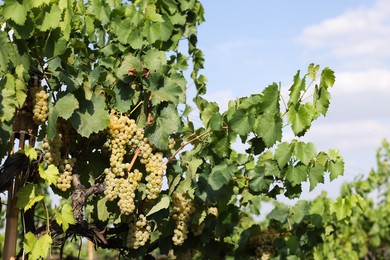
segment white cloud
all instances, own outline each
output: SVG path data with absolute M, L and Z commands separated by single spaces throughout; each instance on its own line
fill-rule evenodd
M 345 94 L 350 94 L 354 93 L 356 94 L 360 93 L 364 93 L 368 94 L 368 92 L 372 93 L 374 92 L 379 95 L 387 94 L 390 100 L 390 69 L 368 69 L 370 70 L 354 71 L 345 71 L 337 72 L 336 75 L 335 92 Z
M 322 124 L 315 124 L 310 131 L 307 136 L 308 139 L 315 139 L 323 145 L 330 144 L 344 151 L 348 150 L 351 151 L 359 149 L 364 149 L 367 147 L 377 147 L 381 140 L 389 134 L 390 130 L 390 125 L 374 120 L 347 121 Z
M 386 0 L 377 0 L 372 7 L 361 7 L 356 9 L 348 10 L 339 16 L 325 20 L 320 23 L 306 27 L 298 38 L 301 43 L 307 47 L 314 49 L 322 48 L 329 49 L 330 53 L 336 57 L 341 58 L 353 58 L 378 59 L 382 60 L 390 57 L 390 48 L 387 47 L 390 45 L 390 1 Z

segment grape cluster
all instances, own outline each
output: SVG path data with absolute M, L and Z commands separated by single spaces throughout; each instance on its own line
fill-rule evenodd
M 44 156 L 45 160 L 47 164 L 52 164 L 58 167 L 60 165 L 61 159 L 62 134 L 57 133 L 53 139 L 54 140 L 49 140 L 46 136 L 44 139 L 42 145 L 43 150 L 45 155 Z
M 271 259 L 275 254 L 276 253 L 275 249 L 274 242 L 278 237 L 278 234 L 272 229 L 264 231 L 258 235 L 251 238 L 250 239 L 250 246 L 255 248 L 255 253 L 256 259 L 267 260 Z
M 34 96 L 33 118 L 33 119 L 35 123 L 39 125 L 43 123 L 47 120 L 48 114 L 48 101 L 47 101 L 49 96 L 43 88 L 41 85 L 40 87 L 35 91 Z
M 128 157 L 133 158 L 136 154 L 140 158 L 140 162 L 145 165 L 146 175 L 145 179 L 147 183 L 145 192 L 148 199 L 152 200 L 157 198 L 161 191 L 163 177 L 166 167 L 163 163 L 163 156 L 161 152 L 153 153 L 153 150 L 148 140 L 144 135 L 144 130 L 138 127 L 134 120 L 122 115 L 117 115 L 114 110 L 110 112 L 109 139 L 104 146 L 111 152 L 110 157 L 110 167 L 104 170 L 106 187 L 105 194 L 108 200 L 112 201 L 119 197 L 118 205 L 122 214 L 128 215 L 134 211 L 135 207 L 134 203 L 135 193 L 139 183 L 144 175 L 137 169 L 131 172 L 131 167 L 130 163 L 125 161 Z
M 171 138 L 169 138 L 168 141 L 168 147 L 170 150 L 174 149 L 176 143 L 175 139 Z
M 136 249 L 145 245 L 148 240 L 149 240 L 150 236 L 151 229 L 150 225 L 148 225 L 146 217 L 142 214 L 140 214 L 137 220 L 129 223 L 129 230 L 127 238 L 127 246 L 130 248 Z
M 124 116 L 117 117 L 113 110 L 110 115 L 110 119 L 109 132 L 110 138 L 106 144 L 107 148 L 111 151 L 110 160 L 110 168 L 106 168 L 104 171 L 105 175 L 105 182 L 106 186 L 105 193 L 107 199 L 111 201 L 117 198 L 120 191 L 125 194 L 121 195 L 124 201 L 119 200 L 118 204 L 125 208 L 125 212 L 129 212 L 129 209 L 134 207 L 132 205 L 128 205 L 129 197 L 133 196 L 134 191 L 137 187 L 139 178 L 135 178 L 131 181 L 126 179 L 127 171 L 130 166 L 129 164 L 124 162 L 124 160 L 126 153 L 126 146 L 136 131 L 137 127 L 134 120 L 132 120 Z M 137 181 L 136 185 L 134 181 Z
M 172 240 L 175 245 L 182 245 L 187 237 L 188 229 L 188 225 L 187 223 L 191 214 L 195 213 L 195 207 L 192 201 L 188 199 L 186 199 L 183 193 L 174 192 L 172 196 L 173 201 L 173 212 L 172 219 L 175 220 L 176 224 L 174 231 L 174 236 L 173 234 Z
M 57 186 L 60 190 L 64 191 L 68 190 L 71 186 L 72 176 L 72 172 L 76 159 L 74 158 L 70 159 L 65 159 L 60 163 L 59 170 L 60 174 L 57 181 Z

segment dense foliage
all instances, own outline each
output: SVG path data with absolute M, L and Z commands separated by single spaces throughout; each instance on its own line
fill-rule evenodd
M 230 101 L 226 112 L 221 113 L 217 103 L 208 101 L 202 96 L 206 91 L 206 78 L 200 74 L 204 60 L 202 52 L 197 47 L 197 26 L 204 21 L 202 4 L 195 0 L 139 0 L 135 1 L 5 0 L 0 9 L 0 91 L 1 157 L 8 156 L 14 140 L 26 135 L 32 147 L 37 137 L 37 145 L 33 148 L 26 144 L 22 152 L 30 158 L 29 178 L 25 178 L 18 193 L 17 207 L 25 211 L 24 218 L 30 228 L 24 230 L 21 254 L 26 253 L 33 259 L 45 258 L 50 253 L 59 253 L 72 237 L 86 237 L 97 247 L 113 249 L 126 256 L 165 256 L 210 258 L 250 256 L 267 258 L 273 255 L 305 255 L 319 241 L 327 218 L 344 219 L 356 203 L 361 203 L 361 197 L 355 194 L 328 207 L 322 202 L 300 202 L 292 208 L 278 206 L 268 217 L 276 228 L 262 227 L 254 223 L 251 216 L 260 214 L 260 203 L 265 198 L 275 198 L 279 193 L 291 198 L 300 197 L 302 182 L 309 181 L 311 190 L 324 181 L 324 174 L 329 173 L 331 181 L 343 173 L 344 162 L 336 150 L 318 152 L 313 144 L 298 140 L 310 129 L 312 122 L 322 115 L 326 115 L 330 102 L 329 88 L 333 86 L 335 78 L 332 70 L 311 64 L 303 75 L 298 71 L 294 77 L 287 101 L 281 97 L 281 85 L 273 83 L 256 94 Z M 199 111 L 203 125 L 194 124 L 190 119 L 191 108 L 187 103 L 187 80 L 183 74 L 188 68 L 196 89 L 193 100 Z M 52 209 L 45 197 L 49 187 L 63 199 Z M 20 123 L 34 121 L 37 131 L 20 132 Z M 244 151 L 235 151 L 234 143 L 243 143 L 248 148 Z M 291 141 L 283 139 L 285 131 L 292 131 L 295 136 Z M 347 211 L 343 205 L 348 202 L 353 206 Z M 277 251 L 273 244 L 274 239 L 279 241 Z M 297 226 L 305 228 L 290 229 Z

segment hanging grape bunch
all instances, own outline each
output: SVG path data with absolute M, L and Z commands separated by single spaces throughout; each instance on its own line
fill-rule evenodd
M 144 135 L 144 129 L 138 128 L 136 122 L 124 115 L 118 115 L 113 109 L 110 114 L 109 134 L 109 138 L 105 145 L 110 152 L 110 167 L 104 170 L 105 176 L 105 184 L 106 186 L 105 195 L 108 200 L 112 201 L 119 198 L 118 205 L 122 214 L 129 215 L 134 211 L 135 207 L 134 200 L 136 191 L 140 182 L 145 174 L 146 187 L 146 192 L 147 199 L 152 200 L 157 198 L 161 191 L 163 175 L 167 166 L 163 162 L 163 154 L 159 152 L 154 152 L 148 140 Z M 137 158 L 145 167 L 145 173 L 143 173 L 137 169 L 132 169 Z M 124 158 L 128 155 L 132 158 L 131 162 L 127 162 Z
M 49 94 L 47 93 L 46 92 L 42 86 L 39 86 L 38 88 L 33 91 L 34 96 L 33 103 L 34 107 L 33 108 L 33 118 L 34 122 L 38 125 L 45 123 L 48 117 L 48 100 Z

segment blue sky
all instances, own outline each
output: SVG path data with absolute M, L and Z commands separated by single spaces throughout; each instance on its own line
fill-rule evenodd
M 319 149 L 338 148 L 346 160 L 346 174 L 334 182 L 323 185 L 314 193 L 305 193 L 304 198 L 311 198 L 321 190 L 325 190 L 334 195 L 338 191 L 341 184 L 360 173 L 365 173 L 375 165 L 375 152 L 383 138 L 390 138 L 389 106 L 390 102 L 390 23 L 390 0 L 374 0 L 314 1 L 298 0 L 294 1 L 284 0 L 264 1 L 246 0 L 241 2 L 229 0 L 225 1 L 203 1 L 206 22 L 199 27 L 199 47 L 204 51 L 206 59 L 204 73 L 208 79 L 208 98 L 219 103 L 222 109 L 226 107 L 228 100 L 258 92 L 273 82 L 281 82 L 286 89 L 290 86 L 293 76 L 299 68 L 304 73 L 309 63 L 319 64 L 323 67 L 329 67 L 335 71 L 336 83 L 332 91 L 332 102 L 327 117 L 318 119 L 307 136 L 302 140 L 314 142 Z

